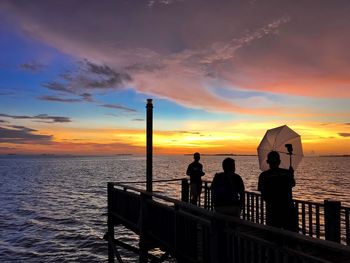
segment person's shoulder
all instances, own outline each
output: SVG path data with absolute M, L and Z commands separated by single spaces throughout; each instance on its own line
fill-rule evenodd
M 259 177 L 263 177 L 267 176 L 271 173 L 270 169 L 265 171 L 264 171 L 260 173 Z
M 213 180 L 218 181 L 222 181 L 224 178 L 224 173 L 222 172 L 218 173 L 217 172 L 214 176 Z
M 220 178 L 224 176 L 224 173 L 222 172 L 218 172 L 220 173 L 216 173 L 214 177 Z
M 265 171 L 264 171 L 260 173 L 259 178 L 258 177 L 259 182 L 263 182 L 267 180 L 268 180 L 269 177 L 271 177 L 271 173 L 270 169 Z
M 233 173 L 233 175 L 234 177 L 242 179 L 242 178 L 239 174 L 235 173 Z
M 196 162 L 191 162 L 189 165 L 189 167 L 192 167 L 195 163 Z
M 283 168 L 278 168 L 278 172 L 281 174 L 289 174 L 292 172 L 290 170 Z
M 234 177 L 237 183 L 238 181 L 242 183 L 243 183 L 243 179 L 239 174 L 235 173 L 233 173 Z

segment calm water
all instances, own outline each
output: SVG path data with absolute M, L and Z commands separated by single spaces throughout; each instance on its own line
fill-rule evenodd
M 117 157 L 32 158 L 6 157 L 0 158 L 0 262 L 106 262 L 107 258 L 106 242 L 102 238 L 106 230 L 106 181 L 144 180 L 145 170 L 145 159 L 140 157 L 126 156 Z M 314 157 L 316 158 L 305 158 L 296 172 L 297 185 L 293 191 L 296 198 L 312 201 L 322 201 L 328 198 L 342 201 L 344 205 L 350 206 L 350 158 Z M 184 156 L 168 157 L 154 157 L 154 179 L 182 178 L 188 165 L 192 160 L 191 156 Z M 259 173 L 257 157 L 236 157 L 237 172 L 242 176 L 248 190 L 254 191 L 257 186 L 257 178 Z M 200 160 L 203 164 L 207 179 L 211 179 L 215 172 L 220 171 L 223 157 L 209 157 L 205 156 Z M 157 184 L 155 189 L 176 197 L 178 194 L 170 184 Z M 119 237 L 137 244 L 137 238 L 121 228 L 118 233 Z M 127 262 L 137 262 L 135 255 L 122 251 L 122 255 Z

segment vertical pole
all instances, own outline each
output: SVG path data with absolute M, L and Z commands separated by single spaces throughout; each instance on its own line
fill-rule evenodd
M 148 220 L 147 201 L 150 197 L 142 193 L 141 192 L 140 199 L 141 204 L 140 211 L 140 223 L 139 236 L 140 234 L 139 241 L 139 262 L 142 263 L 147 263 L 148 261 L 148 234 L 147 236 L 148 228 Z
M 340 230 L 341 216 L 340 214 L 341 202 L 338 201 L 324 200 L 325 225 L 325 239 L 328 240 L 340 243 Z
M 147 99 L 147 103 L 146 110 L 147 108 L 146 119 L 146 183 L 146 191 L 151 192 L 153 191 L 152 183 L 153 177 L 152 179 L 153 149 L 153 106 L 152 99 Z
M 108 182 L 107 196 L 107 200 L 108 208 L 107 206 L 108 212 L 107 224 L 108 228 L 108 236 L 111 237 L 112 240 L 114 240 L 114 225 L 112 216 L 113 200 L 113 190 L 114 188 L 112 183 L 110 182 Z M 115 262 L 114 259 L 115 255 L 114 254 L 113 246 L 109 241 L 108 243 L 108 261 L 109 263 L 113 263 Z
M 181 184 L 182 188 L 181 195 L 181 201 L 185 202 L 189 202 L 189 187 L 188 180 L 186 179 L 182 179 Z

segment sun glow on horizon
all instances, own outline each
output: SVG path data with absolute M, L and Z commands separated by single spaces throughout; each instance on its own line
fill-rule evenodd
M 223 153 L 246 154 L 255 154 L 257 146 L 264 135 L 267 129 L 274 127 L 281 126 L 276 124 L 233 122 L 228 122 L 226 126 L 222 129 L 216 129 L 215 123 L 208 128 L 208 122 L 194 124 L 195 130 L 176 130 L 172 131 L 160 130 L 155 130 L 153 141 L 156 154 L 183 154 L 190 153 L 194 151 L 200 151 L 204 153 Z M 66 128 L 61 127 L 53 130 L 41 130 L 40 134 L 44 135 L 51 134 L 53 137 L 53 141 L 37 145 L 19 145 L 8 143 L 4 146 L 11 150 L 0 151 L 3 153 L 20 152 L 27 153 L 62 153 L 85 154 L 144 153 L 146 137 L 145 139 L 145 129 L 96 129 Z M 301 135 L 305 154 L 348 154 L 350 148 L 347 133 L 349 126 L 348 124 L 327 123 L 296 123 L 290 126 Z

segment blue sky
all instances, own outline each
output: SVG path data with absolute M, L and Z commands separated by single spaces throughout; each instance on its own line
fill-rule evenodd
M 349 6 L 345 0 L 334 4 L 322 0 L 312 14 L 305 12 L 308 3 L 281 5 L 277 1 L 270 0 L 263 9 L 259 0 L 250 3 L 204 2 L 200 6 L 198 1 L 170 1 L 165 5 L 163 1 L 133 3 L 125 1 L 84 4 L 54 1 L 50 2 L 40 1 L 30 5 L 24 1 L 4 1 L 0 6 L 0 117 L 2 132 L 0 153 L 27 152 L 69 152 L 70 146 L 73 153 L 99 151 L 111 153 L 123 151 L 142 152 L 144 143 L 143 136 L 145 124 L 145 103 L 147 98 L 154 98 L 155 129 L 159 134 L 158 152 L 171 153 L 187 152 L 199 148 L 209 152 L 226 151 L 234 144 L 239 144 L 238 152 L 252 153 L 266 130 L 272 127 L 287 124 L 292 126 L 304 136 L 307 150 L 323 153 L 345 153 L 349 152 L 350 92 L 350 60 L 347 49 L 350 39 L 345 33 L 350 27 L 347 17 Z M 326 10 L 322 14 L 329 23 L 317 25 L 312 18 L 320 15 L 321 10 Z M 73 143 L 79 137 L 85 138 L 84 144 Z M 68 10 L 75 10 L 77 16 L 68 16 Z M 100 10 L 92 21 L 92 10 Z M 178 145 L 167 145 L 171 141 L 177 141 Z M 329 138 L 325 142 L 318 138 Z M 180 13 L 183 20 L 177 20 Z

